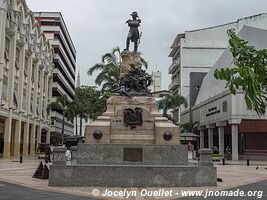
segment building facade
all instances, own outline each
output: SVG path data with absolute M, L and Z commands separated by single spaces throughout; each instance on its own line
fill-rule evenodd
M 233 58 L 229 46 L 215 63 L 213 67 L 205 77 L 200 87 L 199 93 L 197 97 L 195 105 L 191 109 L 181 112 L 181 124 L 189 122 L 191 117 L 192 122 L 198 122 L 198 127 L 194 132 L 200 135 L 200 148 L 211 148 L 215 146 L 219 149 L 220 153 L 224 155 L 226 148 L 230 149 L 233 160 L 246 159 L 252 159 L 267 160 L 267 113 L 263 116 L 259 117 L 256 112 L 247 108 L 244 98 L 244 94 L 242 90 L 238 90 L 236 95 L 232 95 L 229 89 L 225 88 L 227 82 L 214 79 L 214 71 L 221 68 L 233 66 Z M 253 45 L 258 49 L 267 49 L 267 30 L 246 26 L 244 26 L 238 34 L 238 36 L 250 42 L 249 45 Z
M 52 79 L 53 57 L 53 50 L 37 22 L 28 8 L 24 0 L 1 0 L 0 3 L 0 97 L 1 101 L 0 110 L 0 152 L 4 158 L 17 157 L 22 154 L 26 157 L 35 154 L 36 148 L 39 143 L 50 143 L 50 115 L 46 108 L 51 101 L 52 97 Z
M 53 76 L 52 97 L 52 101 L 55 101 L 57 97 L 64 95 L 68 95 L 67 96 L 70 102 L 74 100 L 75 90 L 76 63 L 76 51 L 70 35 L 61 13 L 57 12 L 35 12 L 34 15 L 39 22 L 46 36 L 54 49 L 54 63 Z M 62 118 L 63 118 L 62 112 L 57 110 L 53 110 L 51 114 L 51 143 L 55 145 L 60 143 L 61 137 Z M 74 125 L 69 121 L 65 121 L 65 127 L 64 134 L 67 136 L 73 135 L 74 129 Z
M 169 55 L 172 59 L 172 63 L 169 68 L 169 74 L 172 74 L 171 82 L 169 85 L 169 89 L 173 94 L 177 94 L 186 97 L 188 101 L 189 107 L 195 105 L 189 105 L 193 103 L 190 99 L 190 77 L 191 73 L 195 73 L 196 76 L 200 76 L 204 75 L 209 72 L 212 67 L 218 59 L 228 46 L 228 41 L 227 30 L 233 28 L 240 31 L 244 25 L 252 26 L 253 27 L 267 29 L 267 14 L 260 14 L 254 16 L 246 17 L 238 20 L 234 22 L 216 26 L 197 30 L 189 31 L 177 35 L 171 46 L 171 51 Z M 174 114 L 174 118 L 180 121 L 179 117 L 180 115 L 180 110 L 177 110 Z M 182 105 L 181 110 L 182 111 L 187 110 Z
M 152 91 L 150 92 L 156 92 L 161 91 L 162 80 L 161 82 L 162 73 L 158 71 L 156 72 L 152 72 L 151 75 L 152 81 L 150 87 L 149 85 L 149 89 Z

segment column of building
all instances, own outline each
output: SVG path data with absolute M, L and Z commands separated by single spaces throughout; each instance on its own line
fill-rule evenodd
M 36 138 L 36 133 L 38 129 L 37 128 L 37 110 L 36 112 L 37 104 L 37 100 L 38 88 L 39 70 L 39 58 L 35 57 L 34 70 L 34 85 L 33 102 L 33 111 L 34 121 L 32 131 L 32 136 L 31 141 L 32 145 L 31 150 L 31 155 L 34 155 L 35 153 L 36 146 L 35 146 L 38 136 Z
M 216 125 L 218 128 L 218 132 L 219 150 L 220 154 L 224 154 L 225 147 L 224 136 L 224 129 L 227 125 L 227 122 L 223 121 L 225 122 L 220 122 L 216 123 Z
M 5 58 L 4 53 L 5 55 L 5 49 L 6 33 L 5 29 L 6 25 L 6 10 L 3 8 L 1 8 L 0 11 L 0 19 L 3 19 L 1 20 L 0 21 L 0 102 L 2 99 L 2 92 L 3 82 L 4 66 Z
M 23 113 L 22 108 L 23 94 L 24 82 L 24 78 L 23 73 L 24 75 L 25 59 L 25 43 L 20 43 L 20 45 L 17 45 L 17 48 L 19 48 L 19 61 L 18 66 L 19 64 L 18 90 L 18 95 L 17 97 L 19 116 L 18 120 L 16 120 L 15 136 L 14 147 L 14 157 L 19 157 L 20 153 L 21 139 L 22 121 Z
M 200 138 L 199 137 L 200 144 L 199 145 L 200 149 L 205 148 L 205 128 L 203 127 L 199 127 L 198 129 L 200 132 L 200 136 L 199 134 Z
M 33 52 L 29 49 L 28 48 L 27 54 L 28 58 L 28 62 L 27 67 L 28 65 L 27 72 L 27 80 L 26 97 L 26 107 L 27 121 L 24 126 L 24 133 L 23 150 L 23 156 L 26 157 L 28 156 L 29 152 L 29 141 L 31 144 L 30 135 L 31 127 L 30 123 L 31 109 L 30 107 L 31 103 L 31 89 L 32 85 L 31 76 L 32 72 L 33 56 Z
M 208 124 L 209 125 L 206 125 L 207 130 L 208 128 L 208 148 L 212 149 L 214 145 L 213 142 L 213 136 L 214 132 L 215 124 Z
M 16 50 L 17 46 L 16 48 L 17 41 L 16 43 L 17 35 L 18 34 L 15 30 L 18 28 L 16 27 L 18 26 L 14 25 L 14 32 L 10 37 L 10 44 L 9 61 L 8 80 L 8 107 L 9 111 L 8 116 L 5 120 L 4 141 L 4 151 L 3 156 L 4 158 L 8 158 L 10 157 L 11 147 L 12 121 L 13 107 L 13 102 L 14 94 L 13 96 L 14 90 L 15 70 Z

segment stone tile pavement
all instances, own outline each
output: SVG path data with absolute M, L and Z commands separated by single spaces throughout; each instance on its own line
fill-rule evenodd
M 39 189 L 47 191 L 58 192 L 65 194 L 77 195 L 85 197 L 92 197 L 92 193 L 93 189 L 98 189 L 101 195 L 104 193 L 106 189 L 113 191 L 121 191 L 125 188 L 102 188 L 80 187 L 48 187 L 48 180 L 33 179 L 32 176 L 35 170 L 39 163 L 39 161 L 34 159 L 30 160 L 24 160 L 22 164 L 14 160 L 6 160 L 0 159 L 0 181 L 4 182 L 11 183 L 35 189 Z M 218 187 L 214 187 L 184 188 L 160 188 L 168 191 L 168 190 L 172 189 L 175 193 L 179 193 L 183 190 L 224 190 L 241 186 L 246 185 L 250 183 L 255 183 L 263 180 L 267 180 L 267 162 L 251 161 L 251 166 L 246 166 L 246 163 L 242 161 L 243 162 L 227 162 L 228 165 L 223 166 L 219 163 L 216 163 L 218 173 L 218 177 L 222 178 L 224 182 L 218 183 Z M 170 198 L 156 197 L 143 197 L 139 195 L 135 196 L 137 197 L 127 198 L 137 200 L 149 199 L 174 199 L 174 197 Z M 143 188 L 126 188 L 128 192 L 129 191 L 136 191 L 138 195 Z M 108 197 L 101 197 L 101 199 L 124 199 L 121 197 L 114 198 Z M 146 188 L 152 190 L 159 190 L 159 188 Z M 256 166 L 259 166 L 257 171 Z M 176 196 L 175 198 L 180 197 Z

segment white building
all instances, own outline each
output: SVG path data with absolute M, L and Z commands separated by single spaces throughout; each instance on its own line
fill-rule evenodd
M 216 26 L 202 29 L 190 31 L 177 35 L 171 46 L 171 51 L 169 56 L 172 57 L 172 63 L 169 68 L 169 74 L 172 74 L 172 79 L 169 88 L 174 94 L 178 94 L 183 96 L 188 99 L 189 106 L 193 106 L 197 95 L 198 91 L 190 91 L 190 82 L 197 78 L 204 77 L 205 73 L 208 73 L 212 67 L 218 59 L 228 46 L 228 41 L 227 30 L 233 28 L 240 31 L 244 25 L 259 28 L 267 29 L 267 13 L 257 15 L 243 18 L 231 23 Z M 174 114 L 179 122 L 179 110 Z M 189 97 L 192 92 L 196 93 L 195 97 Z M 186 110 L 182 106 L 181 111 Z
M 47 38 L 54 49 L 54 57 L 53 61 L 54 63 L 53 74 L 52 97 L 53 103 L 56 99 L 56 98 L 63 95 L 67 95 L 70 102 L 74 100 L 75 92 L 76 61 L 76 50 L 61 13 L 57 12 L 34 12 L 34 16 L 39 22 Z M 61 139 L 62 117 L 63 119 L 62 111 L 57 110 L 53 110 L 51 114 L 51 143 L 55 145 L 59 144 Z M 74 125 L 69 121 L 65 121 L 64 131 L 64 135 L 67 136 L 73 135 L 74 129 Z
M 181 113 L 181 124 L 187 123 L 190 119 L 190 115 L 193 122 L 199 122 L 197 131 L 195 130 L 200 136 L 200 148 L 212 148 L 213 146 L 217 146 L 222 154 L 224 154 L 226 147 L 230 147 L 233 160 L 244 159 L 267 159 L 267 113 L 263 116 L 259 117 L 256 112 L 252 110 L 248 110 L 244 98 L 244 94 L 240 89 L 236 95 L 232 95 L 229 90 L 230 89 L 225 88 L 227 82 L 214 79 L 214 71 L 220 68 L 231 67 L 233 64 L 233 59 L 229 46 L 217 60 L 212 68 L 205 77 L 200 87 L 199 93 L 197 97 L 195 105 L 191 108 Z M 253 45 L 258 49 L 267 49 L 267 30 L 247 26 L 243 26 L 238 36 L 250 42 L 249 45 Z M 262 22 L 267 19 L 262 16 Z
M 42 143 L 50 143 L 50 116 L 46 109 L 47 104 L 51 102 L 52 94 L 52 78 L 53 56 L 53 50 L 37 22 L 28 8 L 24 0 L 1 0 L 0 3 L 0 97 L 1 101 L 0 110 L 0 152 L 5 158 L 9 158 L 10 156 L 17 157 L 22 154 L 26 157 L 29 155 L 33 156 L 35 152 L 37 144 Z
M 149 89 L 152 91 L 150 92 L 157 92 L 161 91 L 162 80 L 161 82 L 162 73 L 158 71 L 156 72 L 152 72 L 151 75 L 152 81 L 150 87 L 149 85 Z

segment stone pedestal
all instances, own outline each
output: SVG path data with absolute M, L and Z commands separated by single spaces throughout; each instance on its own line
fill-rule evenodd
M 139 54 L 126 51 L 121 53 L 122 59 L 120 81 L 117 88 L 114 89 L 114 95 L 107 100 L 107 110 L 91 124 L 86 125 L 85 136 L 85 144 L 79 144 L 77 148 L 77 156 L 73 155 L 74 159 L 71 164 L 62 163 L 62 157 L 63 149 L 58 149 L 55 161 L 50 168 L 49 186 L 79 186 L 102 187 L 163 187 L 216 186 L 217 182 L 216 169 L 208 160 L 206 151 L 201 152 L 201 160 L 199 165 L 188 165 L 188 158 L 187 145 L 180 145 L 179 136 L 179 128 L 158 112 L 158 106 L 148 89 L 151 79 L 142 69 L 142 62 Z M 71 150 L 76 153 L 76 148 Z
M 120 75 L 120 79 L 123 79 L 126 74 L 128 74 L 128 72 L 134 69 L 140 69 L 142 68 L 142 64 L 140 55 L 136 52 L 131 52 L 126 50 L 121 53 L 122 62 L 121 65 Z
M 107 104 L 107 111 L 94 122 L 86 126 L 85 137 L 85 143 L 90 144 L 154 144 L 175 145 L 179 144 L 179 128 L 169 121 L 158 112 L 158 106 L 155 101 L 154 97 L 132 97 L 132 98 L 124 96 L 113 96 L 108 99 Z M 138 125 L 132 130 L 130 126 L 126 127 L 124 119 L 124 110 L 129 108 L 133 109 L 137 108 L 141 108 L 143 110 L 142 115 L 142 125 Z M 101 138 L 95 138 L 94 133 L 99 130 L 102 134 Z M 171 134 L 171 138 L 167 141 L 164 137 L 165 133 Z
M 200 158 L 199 163 L 200 166 L 214 166 L 211 156 L 211 155 L 213 152 L 213 150 L 211 149 L 199 149 Z
M 55 147 L 53 150 L 54 157 L 53 160 L 53 165 L 65 165 L 66 163 L 66 154 L 67 148 L 65 147 Z

